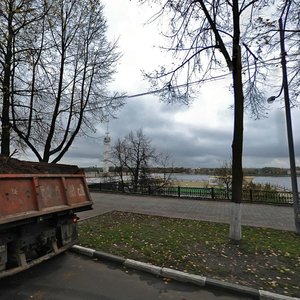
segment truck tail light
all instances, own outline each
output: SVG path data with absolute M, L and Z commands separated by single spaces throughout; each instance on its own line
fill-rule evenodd
M 80 218 L 75 215 L 73 215 L 72 220 L 72 221 L 75 225 L 78 221 L 79 219 Z

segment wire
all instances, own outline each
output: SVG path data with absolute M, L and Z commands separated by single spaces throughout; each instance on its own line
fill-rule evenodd
M 169 87 L 164 87 L 159 89 L 146 92 L 139 93 L 130 95 L 126 95 L 122 96 L 114 97 L 114 99 L 128 99 L 141 97 L 149 95 L 157 94 L 164 91 L 169 89 Z M 204 82 L 208 82 L 213 81 L 220 80 L 231 74 L 231 72 L 225 74 L 205 79 L 197 80 L 198 81 L 189 82 L 188 85 L 193 85 L 198 84 Z M 273 57 L 262 62 L 258 62 L 259 65 L 264 65 L 262 64 L 273 62 L 273 64 L 276 64 L 280 62 L 280 57 Z M 179 88 L 186 87 L 187 83 L 183 84 L 182 84 L 175 86 L 172 87 L 174 88 Z M 296 55 L 292 54 L 288 56 L 294 56 Z M 254 65 L 250 64 L 250 68 Z
M 116 99 L 123 98 L 121 99 L 135 98 L 153 94 L 157 94 L 161 92 L 169 89 L 169 87 L 163 87 L 163 88 L 146 92 L 144 92 L 136 94 L 120 96 L 113 98 Z M 220 80 L 231 74 L 232 73 L 228 73 L 221 75 L 205 79 L 197 80 L 198 81 L 189 82 L 188 85 L 193 85 L 198 84 L 202 82 L 206 82 Z M 174 88 L 181 88 L 187 86 L 187 83 L 183 84 L 182 84 L 175 86 L 172 87 Z

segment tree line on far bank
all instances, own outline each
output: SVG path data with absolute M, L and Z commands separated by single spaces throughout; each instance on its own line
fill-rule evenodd
M 220 169 L 219 167 L 215 168 L 193 168 L 183 167 L 169 166 L 165 167 L 159 166 L 149 166 L 147 169 L 148 173 L 164 173 L 162 172 L 171 173 L 183 174 L 198 175 L 214 175 L 216 171 Z M 247 176 L 289 176 L 289 169 L 285 168 L 269 167 L 265 167 L 263 168 L 243 168 L 243 174 Z M 117 172 L 117 167 L 113 166 L 109 166 L 109 172 L 113 173 Z M 103 172 L 102 168 L 95 167 L 101 172 Z M 94 167 L 89 168 L 85 168 L 88 170 L 94 169 Z M 300 172 L 300 167 L 297 167 L 297 171 Z M 126 171 L 126 168 L 123 170 Z

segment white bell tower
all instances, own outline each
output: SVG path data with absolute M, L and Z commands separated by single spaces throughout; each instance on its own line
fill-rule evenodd
M 104 174 L 108 174 L 109 170 L 109 163 L 110 155 L 111 143 L 111 139 L 109 135 L 108 126 L 108 122 L 107 124 L 107 130 L 105 134 L 104 140 L 103 141 L 104 145 L 103 160 L 103 172 Z

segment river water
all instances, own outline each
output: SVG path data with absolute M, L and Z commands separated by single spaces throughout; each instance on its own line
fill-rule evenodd
M 290 190 L 291 190 L 291 177 L 287 176 L 249 176 L 249 178 L 253 179 L 253 183 L 265 184 L 269 184 Z M 172 177 L 175 181 L 176 180 L 203 182 L 210 182 L 213 176 L 209 175 L 202 175 L 180 174 L 173 174 Z M 298 181 L 298 185 L 300 188 L 300 179 L 298 176 L 297 181 Z

